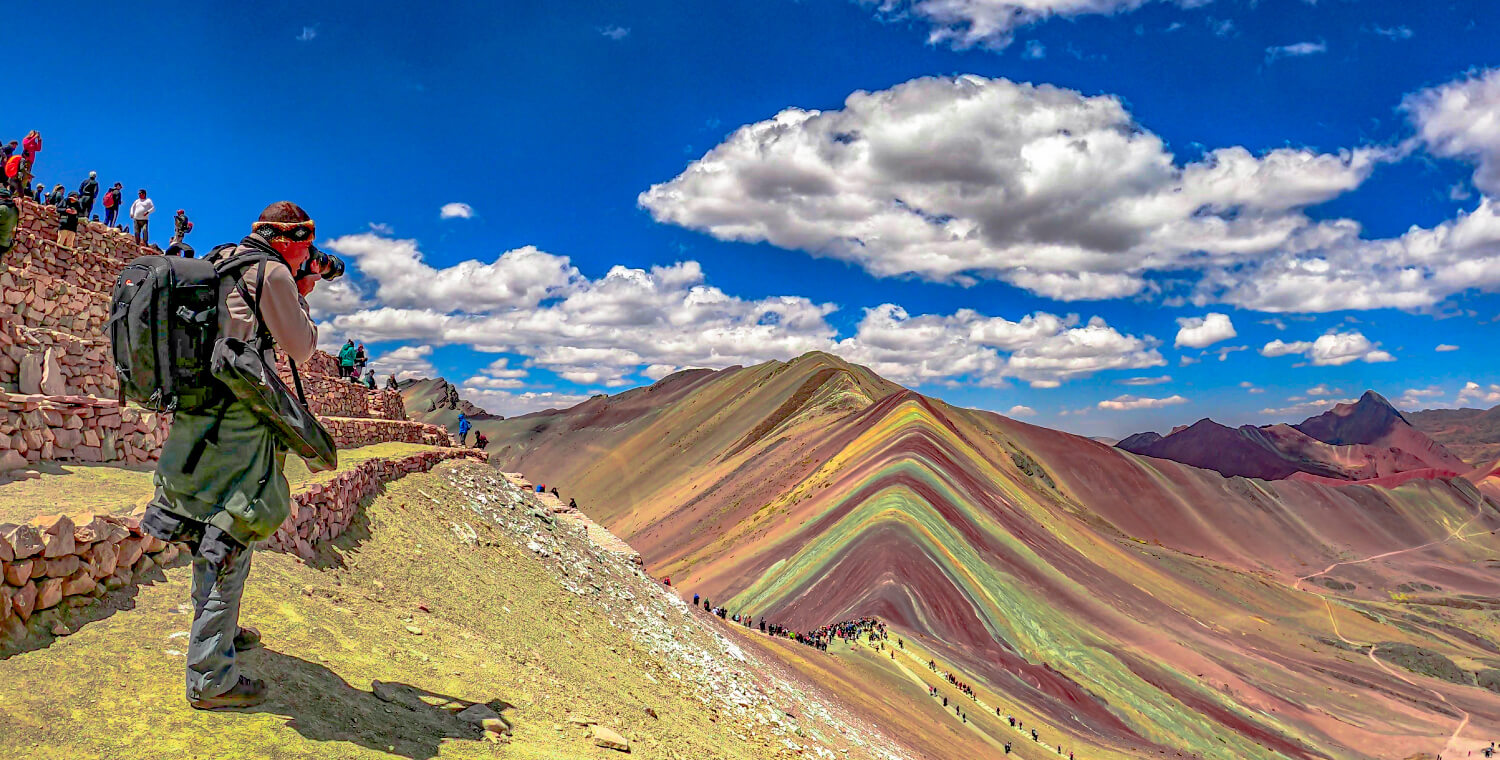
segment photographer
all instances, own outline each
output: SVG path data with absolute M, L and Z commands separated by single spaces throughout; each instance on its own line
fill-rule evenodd
M 264 702 L 265 682 L 240 675 L 235 653 L 259 644 L 258 632 L 238 625 L 241 599 L 249 569 L 252 544 L 270 536 L 290 513 L 290 493 L 284 470 L 287 448 L 248 404 L 230 395 L 209 411 L 177 411 L 155 475 L 156 495 L 141 524 L 144 531 L 159 538 L 186 541 L 193 550 L 192 599 L 194 610 L 187 655 L 186 692 L 191 707 L 202 709 L 249 707 Z M 295 361 L 305 362 L 313 355 L 318 333 L 304 300 L 325 272 L 332 278 L 342 264 L 312 249 L 315 227 L 308 214 L 295 204 L 283 201 L 268 206 L 238 246 L 226 247 L 222 261 L 241 254 L 256 257 L 258 264 L 245 267 L 225 300 L 220 329 L 223 337 L 252 343 L 259 334 L 261 349 L 274 364 L 273 343 Z

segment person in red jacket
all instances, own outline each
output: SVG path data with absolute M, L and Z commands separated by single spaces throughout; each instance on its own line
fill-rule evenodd
M 25 137 L 22 142 L 22 154 L 29 168 L 34 166 L 36 158 L 36 154 L 42 150 L 42 138 L 37 130 L 31 130 Z
M 18 197 L 25 196 L 29 188 L 22 178 L 21 171 L 21 166 L 24 160 L 20 154 L 15 154 L 6 160 L 4 167 L 6 182 L 14 196 Z

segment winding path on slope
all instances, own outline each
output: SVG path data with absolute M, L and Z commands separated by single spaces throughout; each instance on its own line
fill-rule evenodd
M 1378 644 L 1353 641 L 1343 636 L 1337 624 L 1328 596 L 1310 587 L 1307 592 L 1318 596 L 1325 606 L 1334 634 L 1345 643 L 1357 647 L 1370 647 L 1367 656 L 1375 665 L 1392 676 L 1416 688 L 1427 691 L 1463 717 L 1439 754 L 1451 752 L 1453 744 L 1458 741 L 1470 722 L 1471 715 L 1452 703 L 1440 691 L 1416 682 L 1383 663 L 1376 655 Z M 1466 521 L 1453 529 L 1447 537 L 1404 549 L 1390 551 L 1358 559 L 1333 563 L 1321 571 L 1300 577 L 1292 585 L 1293 590 L 1302 591 L 1301 585 L 1312 578 L 1327 574 L 1337 567 L 1364 563 L 1421 550 L 1447 543 L 1456 539 L 1467 541 L 1469 536 L 1461 534 L 1482 512 L 1483 496 L 1475 502 L 1474 511 Z M 1493 531 L 1481 531 L 1470 535 L 1479 535 Z

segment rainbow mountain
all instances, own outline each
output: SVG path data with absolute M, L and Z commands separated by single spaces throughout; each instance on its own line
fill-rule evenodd
M 1415 757 L 1479 745 L 1500 730 L 1500 539 L 1500 480 L 1484 467 L 1464 477 L 1415 479 L 1393 487 L 1231 477 L 922 396 L 834 356 L 814 352 L 790 362 L 682 372 L 640 389 L 495 423 L 491 449 L 499 465 L 558 488 L 644 555 L 650 572 L 743 613 L 800 629 L 876 615 L 935 661 L 980 687 L 998 712 L 1021 716 L 1082 757 L 1322 758 Z M 910 722 L 913 747 L 930 757 L 968 757 L 1000 746 L 985 726 L 952 728 L 910 715 L 928 709 L 922 700 L 890 696 L 902 679 L 856 669 L 840 688 L 872 715 Z

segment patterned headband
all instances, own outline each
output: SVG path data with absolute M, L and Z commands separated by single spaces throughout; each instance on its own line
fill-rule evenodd
M 257 221 L 253 226 L 253 231 L 268 240 L 285 239 L 295 242 L 311 241 L 316 237 L 315 224 L 311 219 L 305 222 L 283 222 Z

